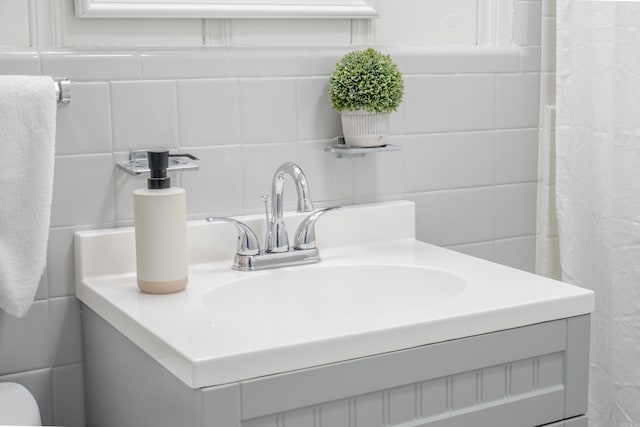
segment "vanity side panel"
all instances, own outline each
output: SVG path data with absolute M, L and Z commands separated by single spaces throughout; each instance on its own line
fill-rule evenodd
M 588 398 L 589 358 L 590 334 L 590 315 L 585 315 L 568 319 L 567 340 L 567 353 L 566 386 L 567 389 L 565 407 L 565 418 L 573 417 L 587 413 Z
M 207 393 L 197 389 L 191 389 L 89 308 L 83 305 L 83 330 L 85 361 L 85 384 L 87 407 L 87 425 L 94 427 L 114 427 L 133 426 L 137 427 L 214 426 L 234 426 L 234 424 L 205 423 L 205 418 L 226 420 L 234 416 L 239 426 L 239 410 L 233 412 L 233 408 L 239 408 L 239 386 L 220 387 L 220 390 L 208 388 Z M 203 405 L 207 405 L 207 409 L 203 411 Z
M 350 361 L 242 382 L 242 419 L 250 419 L 303 407 L 402 386 L 522 360 L 563 351 L 566 347 L 566 319 L 549 322 L 451 341 Z

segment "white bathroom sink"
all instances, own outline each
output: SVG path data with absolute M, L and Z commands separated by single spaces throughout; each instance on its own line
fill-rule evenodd
M 167 295 L 141 294 L 136 286 L 134 234 L 131 228 L 85 231 L 76 234 L 76 293 L 83 303 L 102 317 L 190 387 L 197 388 L 224 384 L 471 336 L 585 314 L 593 310 L 594 298 L 590 291 L 431 245 L 415 240 L 414 206 L 409 201 L 348 207 L 323 219 L 316 231 L 322 262 L 318 264 L 252 272 L 233 271 L 231 266 L 237 240 L 236 230 L 227 224 L 194 221 L 189 224 L 190 254 L 189 283 L 185 291 Z M 263 216 L 248 216 L 241 219 L 257 231 L 265 224 Z M 288 229 L 295 230 L 305 214 L 288 214 Z
M 460 294 L 466 286 L 464 280 L 454 274 L 425 267 L 389 265 L 319 266 L 273 270 L 263 273 L 252 273 L 248 276 L 231 282 L 206 294 L 203 299 L 203 305 L 222 321 L 281 322 L 343 322 L 361 321 L 374 322 L 381 316 L 400 320 L 417 311 L 427 310 L 431 306 L 442 302 Z

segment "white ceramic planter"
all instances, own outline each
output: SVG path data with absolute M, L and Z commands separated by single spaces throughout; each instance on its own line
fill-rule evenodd
M 379 113 L 362 110 L 358 111 L 343 111 L 341 115 L 343 132 L 346 144 L 351 146 L 364 147 L 377 147 L 386 145 L 389 132 L 389 122 L 390 112 Z

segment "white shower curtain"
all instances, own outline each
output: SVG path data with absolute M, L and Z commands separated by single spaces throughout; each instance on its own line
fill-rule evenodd
M 563 279 L 596 291 L 596 309 L 592 319 L 589 407 L 590 427 L 640 427 L 640 1 L 625 1 L 557 0 L 557 174 L 556 178 L 557 206 Z

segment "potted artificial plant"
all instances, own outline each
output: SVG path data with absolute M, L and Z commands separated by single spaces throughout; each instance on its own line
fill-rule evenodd
M 346 145 L 362 147 L 373 147 L 386 145 L 388 133 L 390 112 L 395 111 L 402 100 L 404 87 L 402 75 L 398 69 L 397 65 L 389 55 L 385 55 L 372 48 L 368 48 L 364 50 L 356 50 L 345 55 L 337 64 L 329 80 L 329 97 L 334 109 L 341 113 L 343 131 Z

